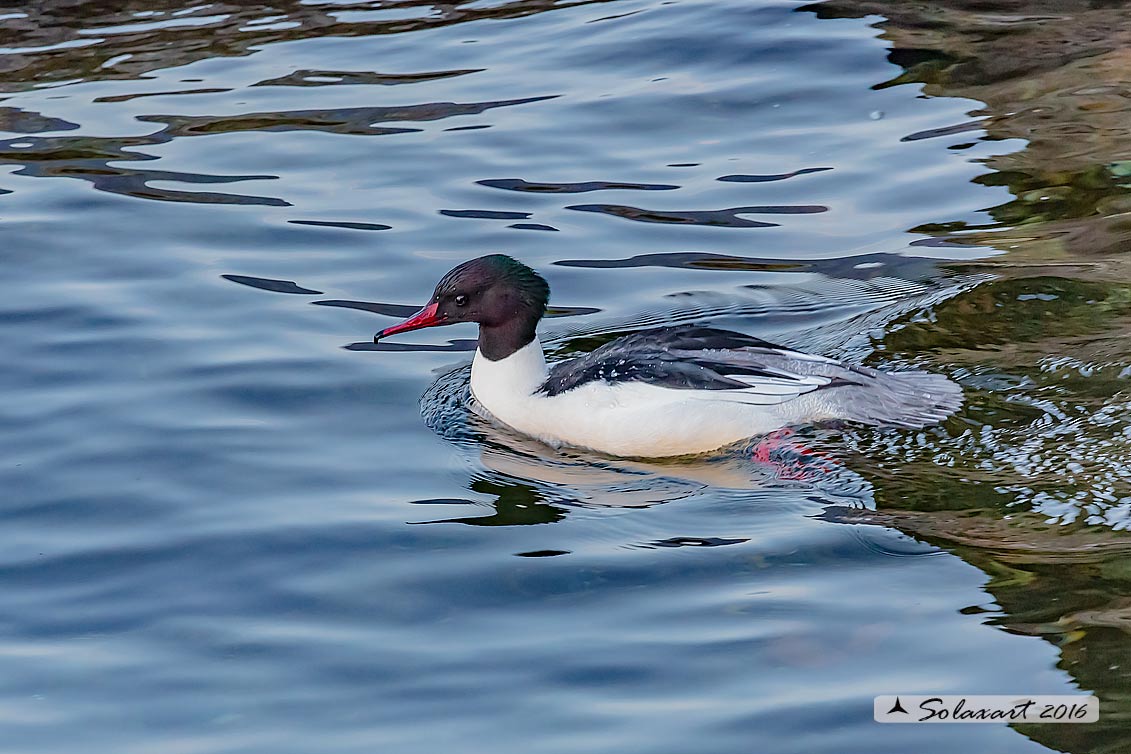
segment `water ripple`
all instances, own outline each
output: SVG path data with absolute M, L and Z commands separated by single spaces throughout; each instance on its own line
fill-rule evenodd
M 818 205 L 780 206 L 751 206 L 735 207 L 717 210 L 691 210 L 685 211 L 651 210 L 628 206 L 603 204 L 569 205 L 569 210 L 600 213 L 640 222 L 738 228 L 775 227 L 776 223 L 756 221 L 740 217 L 743 214 L 810 214 L 826 212 L 829 208 Z
M 292 220 L 286 221 L 290 224 L 319 227 L 326 227 L 353 230 L 378 231 L 391 229 L 392 226 L 376 223 L 345 221 L 303 220 Z
M 925 258 L 883 253 L 825 259 L 774 258 L 745 257 L 695 252 L 672 252 L 637 255 L 629 258 L 575 259 L 558 260 L 553 263 L 558 266 L 597 269 L 615 269 L 649 267 L 766 272 L 819 272 L 834 278 L 861 279 L 893 276 L 911 280 L 928 280 L 940 275 L 937 261 Z
M 37 112 L 29 111 L 14 107 L 0 107 L 0 131 L 25 134 L 58 131 L 74 130 L 81 127 L 77 124 L 60 118 L 45 116 Z
M 830 167 L 816 167 L 814 168 L 805 168 L 782 174 L 757 175 L 749 174 L 733 174 L 721 176 L 717 180 L 724 182 L 747 183 L 759 183 L 780 181 L 806 174 L 822 172 L 834 169 Z
M 487 179 L 476 181 L 480 185 L 512 191 L 535 193 L 573 194 L 609 190 L 627 190 L 658 191 L 677 190 L 679 186 L 668 184 L 652 184 L 621 182 L 592 181 L 569 183 L 532 182 L 521 179 Z
M 232 282 L 263 290 L 280 293 L 321 295 L 320 291 L 304 288 L 293 281 L 280 280 L 232 274 L 223 274 L 221 277 Z
M 382 135 L 406 133 L 418 130 L 411 128 L 377 126 L 378 123 L 399 122 L 435 121 L 458 116 L 479 114 L 495 108 L 515 106 L 554 99 L 557 94 L 519 99 L 472 103 L 439 102 L 395 107 L 363 107 L 317 110 L 301 110 L 251 113 L 235 116 L 202 116 L 148 115 L 138 116 L 138 120 L 165 124 L 165 129 L 157 134 L 154 138 L 204 135 L 222 133 L 265 131 L 320 131 L 332 133 L 358 135 Z
M 21 165 L 15 174 L 39 177 L 66 177 L 87 180 L 99 191 L 162 201 L 213 204 L 232 204 L 274 206 L 291 206 L 280 198 L 213 192 L 193 192 L 150 186 L 149 182 L 166 181 L 194 184 L 218 184 L 278 179 L 273 175 L 252 175 L 220 176 L 174 171 L 122 167 L 109 163 L 122 161 L 131 162 L 152 160 L 157 158 L 126 148 L 153 145 L 167 140 L 160 138 L 137 137 L 118 139 L 96 139 L 77 137 L 24 137 L 0 142 L 0 163 Z
M 316 87 L 347 85 L 400 85 L 431 81 L 482 72 L 485 69 L 470 69 L 393 74 L 364 71 L 347 71 L 302 69 L 286 75 L 260 81 L 250 85 L 254 87 L 271 86 Z
M 513 220 L 521 220 L 530 218 L 531 213 L 523 212 L 488 210 L 458 210 L 442 209 L 437 212 L 444 216 L 460 218 Z

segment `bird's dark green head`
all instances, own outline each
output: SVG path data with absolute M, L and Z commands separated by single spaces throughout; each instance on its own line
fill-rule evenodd
M 534 317 L 535 324 L 544 314 L 549 300 L 550 289 L 544 278 L 531 268 L 507 255 L 492 254 L 465 262 L 448 272 L 437 284 L 431 301 L 439 305 L 439 312 L 445 314 L 450 322 L 473 321 L 488 326 L 496 326 L 513 317 Z
M 428 327 L 474 321 L 480 325 L 480 351 L 488 358 L 494 360 L 504 358 L 533 340 L 537 323 L 545 313 L 550 293 L 549 285 L 536 271 L 511 257 L 501 254 L 492 254 L 464 262 L 451 270 L 439 281 L 429 302 L 421 311 L 401 324 L 387 328 L 376 335 L 374 341 L 392 334 Z

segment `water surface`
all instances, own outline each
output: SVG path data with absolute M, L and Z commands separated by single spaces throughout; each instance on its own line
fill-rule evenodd
M 1127 748 L 1130 574 L 1123 564 L 1131 501 L 1128 248 L 1127 15 L 1121 3 L 834 1 L 812 6 L 750 1 L 165 3 L 113 6 L 60 2 L 0 11 L 0 225 L 7 284 L 0 305 L 3 394 L 0 535 L 0 749 L 8 751 L 233 752 L 817 752 L 1120 751 Z M 817 457 L 783 446 L 762 462 L 746 447 L 673 463 L 625 461 L 543 447 L 469 417 L 459 409 L 474 328 L 433 329 L 373 347 L 371 334 L 422 303 L 443 271 L 467 258 L 501 250 L 543 271 L 555 294 L 543 336 L 556 358 L 591 349 L 615 334 L 665 322 L 705 321 L 871 365 L 913 365 L 949 374 L 967 389 L 968 407 L 943 426 L 916 433 L 827 427 L 796 438 Z M 879 726 L 871 721 L 872 696 L 891 693 L 1072 693 L 1099 693 L 1104 715 L 1095 726 Z

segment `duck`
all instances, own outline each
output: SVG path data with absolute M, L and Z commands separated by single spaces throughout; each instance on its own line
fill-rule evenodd
M 375 334 L 374 342 L 411 330 L 462 323 L 478 323 L 479 337 L 471 368 L 470 392 L 481 413 L 501 425 L 555 447 L 569 446 L 617 457 L 656 458 L 705 454 L 742 441 L 801 426 L 839 420 L 881 427 L 916 429 L 940 422 L 962 407 L 963 390 L 946 376 L 917 370 L 883 371 L 781 346 L 740 332 L 698 324 L 683 324 L 645 329 L 618 338 L 576 358 L 549 364 L 536 330 L 550 303 L 550 286 L 533 268 L 505 254 L 492 254 L 463 262 L 440 278 L 428 303 L 412 316 Z

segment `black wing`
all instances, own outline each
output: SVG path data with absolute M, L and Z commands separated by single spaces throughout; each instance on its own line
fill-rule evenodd
M 647 329 L 628 335 L 606 344 L 583 356 L 554 365 L 540 391 L 551 396 L 560 394 L 592 381 L 608 382 L 641 381 L 675 389 L 722 390 L 752 390 L 762 377 L 780 387 L 784 383 L 797 383 L 797 395 L 825 385 L 813 383 L 813 379 L 775 365 L 788 355 L 806 357 L 790 350 L 742 333 L 696 325 Z

